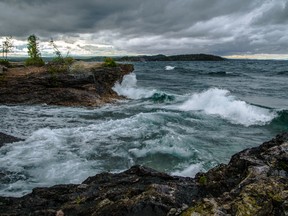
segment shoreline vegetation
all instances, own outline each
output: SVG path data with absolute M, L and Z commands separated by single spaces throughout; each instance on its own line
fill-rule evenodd
M 102 173 L 88 178 L 80 184 L 57 185 L 49 187 L 34 188 L 31 193 L 19 198 L 13 197 L 0 197 L 0 215 L 22 215 L 97 215 L 101 216 L 108 215 L 181 215 L 185 216 L 198 215 L 287 215 L 288 203 L 288 184 L 287 180 L 288 166 L 288 133 L 283 133 L 257 147 L 246 149 L 232 156 L 228 165 L 221 164 L 205 173 L 199 173 L 193 178 L 173 176 L 145 167 L 137 165 L 123 172 L 115 174 L 111 173 Z M 0 173 L 0 178 L 5 179 L 5 173 Z

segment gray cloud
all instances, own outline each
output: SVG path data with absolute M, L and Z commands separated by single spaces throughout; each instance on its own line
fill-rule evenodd
M 117 50 L 124 50 L 135 53 L 162 53 L 167 54 L 204 52 L 225 55 L 252 53 L 277 53 L 287 54 L 287 40 L 288 4 L 287 0 L 219 0 L 215 1 L 211 0 L 132 0 L 54 0 L 46 1 L 38 0 L 0 0 L 0 19 L 5 21 L 0 22 L 0 36 L 12 35 L 23 39 L 34 33 L 45 39 L 53 38 L 64 40 L 68 43 L 74 43 L 80 39 L 85 39 L 90 44 L 82 46 L 90 50 L 94 47 L 92 43 L 111 45 Z

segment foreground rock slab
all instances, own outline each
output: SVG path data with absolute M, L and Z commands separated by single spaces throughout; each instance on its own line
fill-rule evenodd
M 116 67 L 105 67 L 100 63 L 92 65 L 87 63 L 78 64 L 78 68 L 74 66 L 73 70 L 59 73 L 52 70 L 47 66 L 39 68 L 35 67 L 28 67 L 12 68 L 0 76 L 0 104 L 42 104 L 68 106 L 98 106 L 115 101 L 115 100 L 121 98 L 112 89 L 116 81 L 121 82 L 123 77 L 134 70 L 133 65 L 125 64 L 120 64 Z
M 135 166 L 124 172 L 118 174 L 104 173 L 88 178 L 81 184 L 59 185 L 48 188 L 35 188 L 32 193 L 20 198 L 6 197 L 0 197 L 0 215 L 118 215 L 208 215 L 288 215 L 288 133 L 284 133 L 258 147 L 247 149 L 234 155 L 228 165 L 222 164 L 207 172 L 197 174 L 195 178 L 176 177 L 141 166 Z

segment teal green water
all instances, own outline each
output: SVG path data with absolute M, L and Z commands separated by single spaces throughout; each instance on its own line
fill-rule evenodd
M 126 169 L 135 164 L 141 164 L 176 175 L 193 176 L 200 171 L 205 171 L 220 163 L 228 163 L 230 158 L 233 154 L 246 148 L 256 146 L 270 139 L 280 132 L 288 130 L 288 61 L 233 61 L 221 62 L 161 62 L 135 63 L 135 71 L 124 78 L 123 82 L 115 84 L 114 90 L 119 94 L 126 96 L 127 100 L 120 101 L 115 104 L 93 109 L 89 108 L 71 108 L 41 105 L 33 106 L 0 106 L 0 116 L 1 120 L 0 131 L 16 136 L 23 137 L 25 141 L 4 146 L 0 150 L 0 172 L 6 175 L 1 177 L 0 195 L 9 196 L 18 196 L 31 192 L 32 188 L 40 186 L 49 186 L 62 183 L 79 183 L 88 177 L 104 171 L 119 172 Z

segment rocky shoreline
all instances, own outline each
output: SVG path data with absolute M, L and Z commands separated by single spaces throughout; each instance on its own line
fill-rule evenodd
M 59 73 L 49 69 L 50 67 L 46 66 L 39 68 L 30 66 L 30 67 L 9 68 L 0 75 L 0 104 L 42 104 L 66 106 L 100 106 L 106 103 L 110 103 L 121 98 L 112 89 L 115 83 L 122 80 L 123 76 L 130 73 L 134 70 L 133 65 L 129 64 L 119 64 L 115 67 L 106 67 L 99 63 L 95 63 L 93 64 L 76 62 L 68 71 Z
M 20 198 L 6 197 L 0 197 L 0 215 L 58 215 L 142 215 L 264 215 L 288 215 L 288 132 L 277 136 L 273 139 L 257 147 L 244 150 L 232 156 L 228 165 L 221 164 L 206 173 L 198 173 L 195 178 L 187 178 L 168 175 L 143 166 L 134 166 L 124 172 L 116 174 L 108 173 L 103 173 L 90 177 L 80 184 L 58 185 L 48 188 L 35 188 L 31 193 Z

